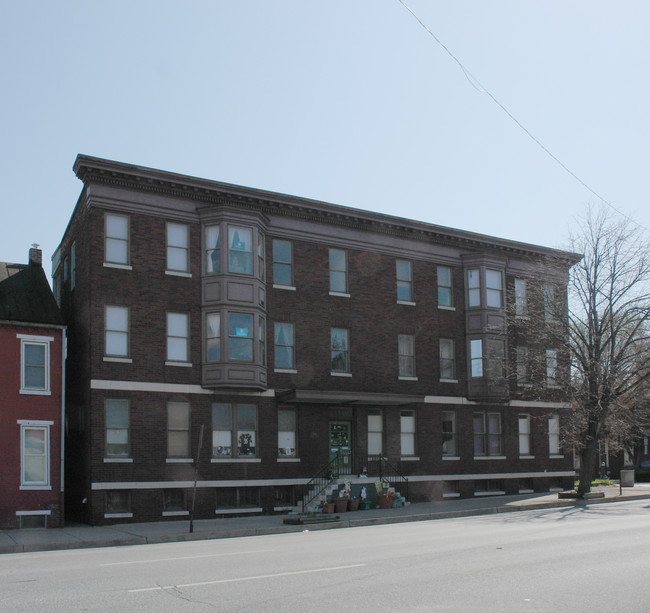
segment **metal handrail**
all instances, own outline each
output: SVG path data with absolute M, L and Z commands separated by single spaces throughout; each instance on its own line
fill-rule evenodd
M 369 476 L 377 476 L 382 482 L 399 483 L 401 494 L 408 498 L 408 479 L 385 457 L 381 455 L 372 455 L 344 454 L 338 452 L 331 461 L 324 465 L 320 469 L 304 487 L 305 495 L 302 499 L 302 507 L 303 513 L 312 502 L 322 494 L 334 480 L 339 478 L 343 474 L 365 474 Z M 343 471 L 344 464 L 348 464 L 348 472 Z M 344 462 L 344 458 L 348 458 L 348 462 Z

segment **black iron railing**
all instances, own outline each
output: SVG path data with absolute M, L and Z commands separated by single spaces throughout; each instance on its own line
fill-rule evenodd
M 330 461 L 320 469 L 304 487 L 302 499 L 302 507 L 305 511 L 313 501 L 321 496 L 334 481 L 342 477 L 356 475 L 363 475 L 397 487 L 402 495 L 408 498 L 408 479 L 385 457 L 381 455 L 369 455 L 353 454 L 349 452 L 338 452 Z

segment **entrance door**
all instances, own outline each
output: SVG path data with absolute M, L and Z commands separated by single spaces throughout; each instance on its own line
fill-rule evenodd
M 339 474 L 351 474 L 351 422 L 347 421 L 330 421 L 329 426 L 330 462 L 338 455 L 339 459 Z

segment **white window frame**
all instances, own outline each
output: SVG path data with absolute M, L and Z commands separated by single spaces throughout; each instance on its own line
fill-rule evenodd
M 477 268 L 475 269 L 469 269 L 467 272 L 468 304 L 468 308 L 478 308 L 482 306 L 481 289 L 481 269 Z
M 372 409 L 368 411 L 367 419 L 368 439 L 368 455 L 383 455 L 383 414 L 381 410 L 377 409 Z
M 50 343 L 54 341 L 54 337 L 33 335 L 17 334 L 17 338 L 21 341 L 21 383 L 19 393 L 31 395 L 51 395 L 50 380 Z M 25 350 L 27 346 L 36 346 L 43 347 L 44 353 L 44 383 L 43 387 L 28 387 L 26 384 L 26 375 L 25 371 L 26 365 L 26 359 Z
M 295 327 L 293 322 L 274 322 L 274 365 L 276 371 L 295 371 Z M 282 344 L 278 343 L 278 333 L 282 326 L 287 326 L 290 331 L 290 344 Z M 290 364 L 286 364 L 278 365 L 278 349 L 290 349 Z
M 453 309 L 454 305 L 453 296 L 453 284 L 452 271 L 450 267 L 442 266 L 437 266 L 437 292 L 438 308 Z M 441 300 L 441 291 L 448 291 L 448 300 Z M 442 282 L 442 276 L 448 276 L 448 285 Z
M 228 225 L 228 242 L 227 246 L 228 256 L 228 270 L 230 274 L 239 274 L 249 276 L 253 276 L 255 271 L 255 264 L 254 259 L 255 247 L 254 243 L 255 239 L 255 234 L 251 227 L 235 225 Z M 236 232 L 241 232 L 247 236 L 250 236 L 250 249 L 238 249 L 233 246 L 234 236 Z M 241 267 L 236 264 L 238 257 L 245 264 Z M 242 268 L 239 270 L 236 268 Z
M 519 453 L 520 457 L 532 457 L 531 438 L 531 418 L 529 414 L 518 414 L 518 433 Z
M 223 358 L 222 352 L 223 346 L 222 347 L 221 320 L 221 312 L 215 311 L 206 314 L 205 324 L 206 352 L 206 362 L 211 363 L 220 362 Z M 209 346 L 212 341 L 218 349 L 219 355 L 217 359 L 210 359 L 209 354 Z M 210 320 L 214 321 L 217 325 L 213 327 L 209 324 Z M 213 334 L 210 334 L 212 330 Z
M 105 314 L 104 355 L 109 358 L 125 359 L 129 359 L 130 332 L 129 334 L 130 322 L 130 310 L 128 306 L 118 305 L 105 305 Z M 109 335 L 120 335 L 125 337 L 125 343 L 126 347 L 125 352 L 115 353 L 108 353 L 109 341 Z M 113 313 L 117 317 L 118 313 L 122 314 L 120 320 L 125 313 L 126 317 L 125 327 L 123 321 L 119 322 L 122 327 L 108 329 L 109 311 Z
M 297 447 L 297 430 L 296 425 L 297 413 L 295 408 L 281 407 L 278 410 L 278 458 L 298 458 Z M 292 416 L 288 420 L 292 422 L 291 429 L 286 428 L 282 429 L 282 425 L 281 413 Z
M 483 339 L 469 339 L 470 351 L 470 377 L 475 378 L 480 378 L 484 376 L 483 353 Z
M 558 414 L 554 414 L 548 417 L 548 428 L 549 450 L 549 456 L 561 456 L 560 443 L 560 419 Z
M 191 431 L 190 427 L 191 423 L 191 414 L 189 402 L 179 401 L 167 401 L 167 459 L 190 459 L 191 453 L 190 447 L 191 441 Z M 180 454 L 171 454 L 171 437 L 185 434 L 185 441 L 184 452 Z M 177 421 L 173 420 L 172 411 L 177 408 L 181 409 L 183 413 Z
M 189 273 L 189 228 L 187 224 L 167 221 L 166 226 L 166 271 L 173 274 L 184 273 Z M 176 230 L 181 232 L 184 238 L 177 242 L 172 242 L 172 233 L 176 234 Z M 170 265 L 175 256 L 179 256 L 183 261 L 180 267 Z
M 212 403 L 212 462 L 218 461 L 249 460 L 259 460 L 260 453 L 259 434 L 259 414 L 257 405 L 246 403 L 218 403 Z M 254 409 L 255 424 L 252 430 L 242 430 L 240 427 L 240 408 Z M 214 421 L 215 410 L 217 406 L 224 407 L 229 407 L 229 428 L 215 428 L 215 419 Z M 251 442 L 254 450 L 253 454 L 240 454 L 239 447 L 239 437 L 252 432 L 253 434 Z M 218 442 L 226 442 L 223 437 L 219 441 L 219 433 L 225 433 L 229 432 L 230 448 L 230 454 L 215 454 L 215 449 L 225 445 L 214 445 Z
M 350 374 L 351 370 L 350 357 L 350 341 L 349 330 L 342 328 L 330 328 L 330 358 L 331 374 L 340 374 L 345 375 Z M 340 369 L 333 369 L 333 355 L 335 352 L 339 352 L 343 354 L 345 363 L 344 368 Z M 345 348 L 334 347 L 334 331 L 344 332 L 345 344 Z
M 205 266 L 206 274 L 220 274 L 222 265 L 221 260 L 221 252 L 220 248 L 221 244 L 221 228 L 219 224 L 213 224 L 205 227 L 204 231 L 205 251 Z M 217 253 L 217 268 L 215 271 L 213 256 L 214 251 Z M 211 245 L 209 241 L 212 232 L 215 244 Z
M 417 380 L 416 372 L 415 337 L 414 335 L 406 335 L 400 334 L 398 337 L 398 378 L 401 380 Z M 406 349 L 409 353 L 405 353 Z
M 166 364 L 182 363 L 185 365 L 190 365 L 190 341 L 189 343 L 190 320 L 189 313 L 171 312 L 167 312 L 166 316 L 167 322 L 167 333 Z
M 110 266 L 123 267 L 130 268 L 130 219 L 128 215 L 112 213 L 105 213 L 105 237 L 104 246 L 105 250 L 104 257 L 104 263 Z M 109 236 L 109 225 L 111 219 L 120 221 L 125 220 L 126 224 L 126 234 L 124 237 L 121 232 Z M 126 253 L 124 259 L 109 259 L 110 245 L 114 243 L 117 245 L 125 246 Z
M 408 260 L 398 259 L 396 261 L 396 286 L 397 302 L 400 303 L 413 304 L 414 300 L 413 287 L 413 271 L 412 262 Z M 400 288 L 404 288 L 408 290 L 408 295 L 405 297 L 400 297 Z M 406 276 L 400 276 L 400 265 L 405 266 L 406 268 Z
M 456 382 L 456 370 L 455 347 L 455 343 L 453 339 L 441 338 L 439 341 L 440 376 L 440 381 L 449 381 Z M 444 371 L 443 364 L 451 367 L 451 377 L 443 376 Z M 450 356 L 443 355 L 445 352 L 445 348 L 449 350 Z
M 546 381 L 547 387 L 557 387 L 557 350 L 551 349 L 546 349 Z
M 294 288 L 293 271 L 293 245 L 292 241 L 281 239 L 273 239 L 273 281 L 274 287 L 285 288 Z M 285 270 L 288 269 L 288 274 L 289 278 L 288 283 L 280 283 L 276 277 L 281 275 L 277 275 L 277 270 Z M 288 261 L 286 261 L 278 254 L 280 245 L 280 243 L 288 245 L 289 252 Z
M 50 426 L 54 425 L 54 421 L 32 420 L 17 420 L 17 424 L 20 425 L 21 484 L 20 490 L 51 490 L 50 442 Z M 26 463 L 26 458 L 31 456 L 26 453 L 25 440 L 27 430 L 39 430 L 43 432 L 44 450 L 43 454 L 34 455 L 33 457 L 43 457 L 43 463 L 44 479 L 39 481 L 28 481 L 25 479 Z
M 485 268 L 485 275 L 486 297 L 486 307 L 491 308 L 503 308 L 503 275 L 502 271 L 493 269 Z
M 121 398 L 106 398 L 104 405 L 104 425 L 105 429 L 104 442 L 104 458 L 114 461 L 131 462 L 131 434 L 130 421 L 131 409 L 129 400 Z M 109 428 L 108 420 L 109 404 L 110 402 L 120 403 L 124 403 L 126 407 L 126 427 L 113 427 Z M 126 431 L 126 454 L 119 454 L 109 453 L 109 446 L 111 443 L 109 440 L 109 431 Z
M 331 295 L 345 296 L 349 297 L 348 272 L 348 254 L 346 249 L 329 248 L 328 254 L 329 258 L 329 291 Z M 333 268 L 332 257 L 336 251 L 343 254 L 343 268 Z M 343 289 L 338 288 L 338 283 L 334 280 L 339 278 L 342 274 L 343 278 Z
M 400 451 L 402 457 L 413 458 L 416 456 L 416 416 L 414 410 L 402 410 L 400 413 Z
M 524 318 L 528 317 L 527 285 L 526 279 L 519 278 L 515 278 L 514 281 L 515 316 L 517 317 Z
M 441 420 L 442 448 L 442 454 L 443 458 L 458 458 L 458 444 L 456 420 L 456 411 L 442 411 Z M 453 441 L 453 452 L 445 450 L 445 445 L 448 440 Z M 445 422 L 451 423 L 452 429 L 453 430 L 445 432 L 444 427 Z

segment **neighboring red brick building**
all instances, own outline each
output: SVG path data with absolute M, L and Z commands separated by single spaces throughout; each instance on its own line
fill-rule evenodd
M 79 155 L 73 169 L 85 185 L 55 258 L 54 285 L 69 329 L 68 406 L 69 424 L 67 508 L 77 518 L 94 523 L 188 516 L 200 428 L 205 431 L 197 476 L 196 517 L 280 510 L 294 505 L 308 482 L 339 453 L 354 484 L 372 483 L 378 458 L 408 479 L 410 500 L 447 496 L 480 496 L 568 487 L 573 477 L 571 454 L 560 450 L 557 410 L 563 406 L 560 385 L 567 373 L 565 355 L 537 344 L 528 322 L 543 321 L 542 278 L 555 300 L 566 299 L 567 270 L 578 258 L 573 254 L 325 203 Z M 532 395 L 526 362 L 533 354 L 543 362 L 544 399 Z
M 65 332 L 62 318 L 42 267 L 42 255 L 40 249 L 32 248 L 29 252 L 29 265 L 0 262 L 0 458 L 0 528 L 39 527 L 57 527 L 63 525 L 64 515 L 63 472 L 63 427 L 65 411 L 63 399 Z

